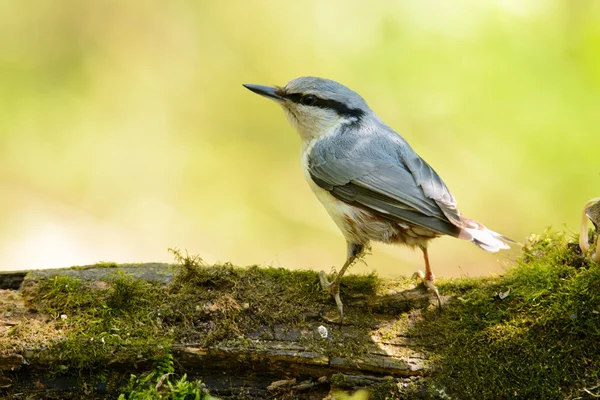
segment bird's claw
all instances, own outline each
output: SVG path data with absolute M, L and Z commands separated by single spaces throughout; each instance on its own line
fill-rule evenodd
M 340 297 L 339 284 L 335 285 L 335 281 L 330 283 L 325 272 L 326 271 L 320 271 L 318 275 L 319 275 L 319 279 L 321 286 L 324 290 L 329 292 L 333 296 L 340 314 L 340 326 L 342 325 L 344 313 L 343 310 L 343 304 Z
M 318 275 L 321 286 L 324 290 L 329 290 L 332 285 L 332 283 L 328 281 L 325 271 L 320 271 Z
M 418 278 L 424 282 L 425 280 L 425 275 L 422 270 L 417 270 L 412 276 L 411 278 L 413 279 Z
M 340 318 L 339 325 L 341 327 L 343 323 L 344 313 L 343 308 L 343 304 L 340 297 L 339 289 L 334 293 L 332 293 L 333 296 L 335 300 L 338 310 L 340 314 Z
M 437 288 L 433 282 L 433 279 L 426 279 L 425 274 L 420 269 L 413 274 L 412 278 L 419 278 L 423 283 L 427 289 L 433 292 L 436 296 L 438 303 L 438 307 L 441 311 L 442 306 L 441 305 L 441 297 Z
M 441 301 L 441 297 L 437 288 L 434 284 L 433 281 L 427 280 L 424 281 L 426 287 L 430 290 L 434 292 L 436 296 L 438 303 L 438 309 L 441 310 L 442 308 Z

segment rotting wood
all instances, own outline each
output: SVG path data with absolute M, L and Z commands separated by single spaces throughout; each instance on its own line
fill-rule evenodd
M 330 321 L 326 315 L 315 314 L 307 318 L 305 322 L 291 329 L 285 326 L 265 326 L 257 331 L 248 333 L 244 345 L 203 347 L 193 343 L 177 343 L 172 346 L 172 352 L 177 362 L 191 377 L 198 376 L 219 396 L 242 394 L 246 389 L 254 392 L 259 399 L 270 391 L 290 390 L 294 392 L 329 390 L 331 377 L 356 377 L 342 380 L 350 387 L 364 386 L 390 379 L 400 382 L 404 379 L 428 375 L 427 356 L 418 347 L 418 339 L 401 334 L 389 338 L 378 335 L 375 328 L 368 332 L 353 325 L 351 317 L 342 328 Z M 427 307 L 432 299 L 431 294 L 418 287 L 412 289 L 375 296 L 356 296 L 347 299 L 348 307 L 369 308 L 381 321 L 381 326 L 391 322 L 398 315 Z M 344 346 L 344 338 L 351 338 L 357 335 L 369 335 L 369 344 L 365 353 L 350 357 L 332 356 L 304 344 L 307 337 L 318 338 L 318 328 L 323 325 L 336 333 L 340 346 Z M 26 355 L 34 353 L 36 348 L 21 348 L 1 355 L 0 361 L 6 368 L 0 368 L 10 372 L 9 384 L 4 375 L 1 380 L 5 388 L 18 383 L 31 384 L 18 379 L 27 380 L 28 373 L 18 373 L 43 366 L 30 365 Z M 114 272 L 114 268 L 90 268 L 32 271 L 26 278 L 26 287 L 37 280 L 63 275 L 94 281 L 100 280 Z M 137 264 L 118 268 L 138 278 L 168 283 L 172 278 L 172 267 L 167 264 Z M 20 315 L 0 316 L 0 332 L 18 324 L 27 323 L 27 311 L 36 312 L 22 305 L 24 312 Z M 273 382 L 292 379 L 297 377 L 305 379 L 286 386 L 278 387 Z M 132 371 L 137 360 L 120 360 L 120 368 L 127 371 L 129 363 Z M 6 290 L 13 296 L 17 296 L 18 292 L 14 290 Z

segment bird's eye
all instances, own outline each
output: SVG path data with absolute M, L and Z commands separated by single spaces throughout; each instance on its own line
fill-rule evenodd
M 310 106 L 314 105 L 317 101 L 317 97 L 313 95 L 305 95 L 300 99 L 301 104 L 305 105 Z

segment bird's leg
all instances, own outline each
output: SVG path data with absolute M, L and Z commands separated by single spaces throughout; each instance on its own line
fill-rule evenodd
M 342 277 L 347 269 L 363 254 L 365 247 L 363 244 L 352 243 L 348 242 L 347 259 L 343 266 L 332 282 L 328 282 L 325 271 L 320 271 L 319 276 L 320 282 L 323 289 L 328 290 L 334 298 L 338 309 L 340 313 L 340 326 L 343 321 L 343 304 L 341 300 L 339 290 Z
M 413 276 L 418 276 L 423 282 L 426 287 L 434 292 L 438 301 L 438 308 L 441 309 L 441 298 L 439 294 L 437 287 L 433 283 L 435 278 L 430 266 L 427 247 L 423 246 L 420 246 L 421 250 L 422 250 L 426 268 L 425 274 L 420 270 L 416 272 Z

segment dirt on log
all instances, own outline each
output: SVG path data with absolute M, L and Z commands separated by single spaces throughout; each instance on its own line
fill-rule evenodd
M 220 398 L 292 398 L 321 399 L 336 390 L 409 385 L 429 374 L 426 351 L 419 343 L 420 332 L 415 335 L 413 321 L 419 318 L 420 311 L 436 303 L 431 293 L 407 280 L 388 281 L 372 276 L 350 276 L 342 283 L 342 297 L 346 307 L 345 323 L 339 326 L 334 301 L 318 287 L 318 277 L 314 272 L 252 267 L 201 266 L 190 272 L 189 266 L 151 263 L 131 265 L 113 264 L 50 270 L 0 273 L 0 394 L 7 396 L 36 394 L 45 398 L 116 398 L 132 373 L 137 374 L 151 367 L 159 352 L 169 351 L 180 374 L 185 372 L 190 379 L 201 379 L 211 394 Z

